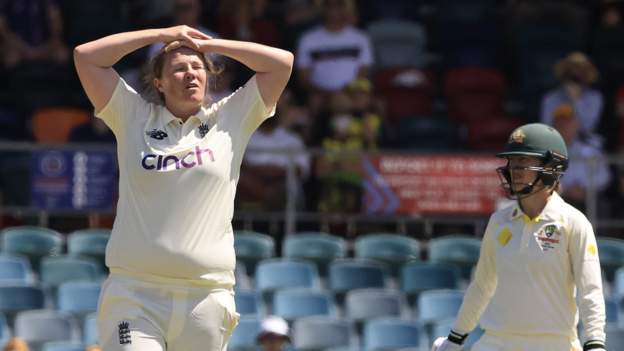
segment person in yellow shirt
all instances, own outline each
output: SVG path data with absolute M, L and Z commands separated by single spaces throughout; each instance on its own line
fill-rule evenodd
M 535 123 L 522 126 L 513 131 L 503 152 L 496 155 L 507 160 L 507 165 L 498 169 L 503 186 L 510 198 L 517 200 L 514 204 L 498 210 L 491 216 L 484 235 L 474 278 L 467 290 L 455 323 L 448 337 L 435 339 L 432 351 L 459 351 L 469 332 L 479 323 L 486 333 L 472 347 L 472 351 L 560 351 L 605 350 L 605 310 L 600 267 L 596 240 L 591 224 L 582 213 L 564 201 L 556 190 L 568 164 L 568 155 L 565 143 L 558 131 L 544 124 Z M 582 348 L 575 329 L 579 319 L 579 309 L 584 329 L 584 344 Z

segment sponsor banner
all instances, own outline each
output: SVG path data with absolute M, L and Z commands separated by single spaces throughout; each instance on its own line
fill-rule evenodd
M 113 153 L 102 151 L 93 152 L 55 151 L 45 151 L 33 152 L 31 167 L 31 206 L 41 209 L 111 209 L 113 205 L 116 182 L 116 166 Z
M 458 155 L 422 155 L 418 156 L 406 155 L 379 154 L 367 156 L 363 161 L 365 197 L 365 210 L 370 213 L 435 214 L 455 214 L 480 215 L 492 213 L 504 198 L 496 168 L 504 165 L 504 160 L 488 156 Z

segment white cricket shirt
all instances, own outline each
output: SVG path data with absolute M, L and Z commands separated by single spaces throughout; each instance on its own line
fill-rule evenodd
M 605 340 L 605 310 L 600 267 L 595 236 L 591 225 L 584 215 L 567 203 L 555 192 L 538 218 L 530 219 L 522 212 L 517 203 L 497 211 L 490 218 L 483 240 L 474 280 L 468 288 L 454 327 L 456 331 L 463 333 L 473 330 L 479 320 L 482 328 L 495 332 L 518 335 L 558 335 L 575 339 L 578 314 L 576 299 L 577 294 L 586 340 Z
M 274 109 L 268 110 L 260 96 L 255 76 L 229 96 L 188 118 L 185 123 L 171 114 L 165 107 L 148 103 L 120 78 L 111 99 L 97 116 L 103 119 L 116 136 L 119 168 L 119 197 L 113 230 L 106 252 L 106 264 L 112 269 L 121 269 L 133 274 L 192 280 L 202 280 L 221 285 L 234 285 L 235 256 L 231 223 L 236 188 L 244 150 L 253 131 L 267 118 L 273 115 Z

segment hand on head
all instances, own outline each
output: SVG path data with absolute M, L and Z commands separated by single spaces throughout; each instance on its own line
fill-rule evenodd
M 175 42 L 179 42 L 176 47 L 169 48 L 165 50 L 168 51 L 176 48 L 182 46 L 186 46 L 192 49 L 196 50 L 200 50 L 200 41 L 211 40 L 213 38 L 205 34 L 198 30 L 185 25 L 181 25 L 167 28 L 163 31 L 162 37 L 162 41 L 166 43 L 168 47 Z

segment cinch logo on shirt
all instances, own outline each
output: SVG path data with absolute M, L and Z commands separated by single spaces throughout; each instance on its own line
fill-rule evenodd
M 163 155 L 147 154 L 142 158 L 141 163 L 142 167 L 147 170 L 154 170 L 158 171 L 163 170 L 167 170 L 169 166 L 175 165 L 175 169 L 186 168 L 192 168 L 202 164 L 207 154 L 208 158 L 213 162 L 215 161 L 214 155 L 211 149 L 202 149 L 198 146 L 196 146 L 194 151 L 189 152 L 180 158 L 174 155 Z

